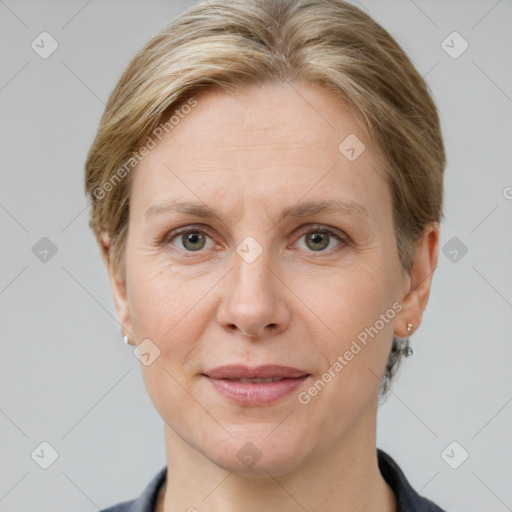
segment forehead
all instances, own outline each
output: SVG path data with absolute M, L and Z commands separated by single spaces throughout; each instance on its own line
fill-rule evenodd
M 295 145 L 301 145 L 304 149 L 311 148 L 327 147 L 336 149 L 340 141 L 348 135 L 353 134 L 369 143 L 364 129 L 348 105 L 329 91 L 316 85 L 308 84 L 269 83 L 260 85 L 245 86 L 232 92 L 218 88 L 212 89 L 196 97 L 197 104 L 188 115 L 181 115 L 177 125 L 166 138 L 171 139 L 174 147 L 189 153 L 189 157 L 211 147 L 216 149 L 222 146 L 227 151 L 238 146 L 251 147 L 255 149 L 259 145 L 258 152 L 270 152 L 277 149 L 293 150 Z M 190 140 L 201 140 L 201 147 L 191 147 Z
M 375 152 L 362 126 L 349 107 L 333 94 L 318 86 L 291 84 L 284 83 L 244 87 L 232 93 L 218 89 L 212 89 L 196 97 L 197 105 L 191 109 L 140 163 L 135 172 L 132 201 L 143 206 L 156 203 L 158 198 L 181 198 L 185 195 L 196 200 L 221 199 L 228 201 L 235 195 L 239 198 L 264 200 L 277 193 L 285 200 L 293 203 L 306 194 L 310 200 L 315 196 L 340 195 L 349 200 L 366 196 L 369 203 L 390 192 L 383 189 L 383 174 L 379 169 Z M 347 144 L 361 154 L 355 159 L 349 159 L 342 151 L 347 149 Z

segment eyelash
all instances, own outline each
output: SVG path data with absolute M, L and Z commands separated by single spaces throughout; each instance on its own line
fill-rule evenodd
M 305 235 L 309 233 L 318 233 L 327 234 L 337 239 L 341 243 L 333 249 L 318 251 L 307 251 L 313 254 L 326 255 L 330 255 L 345 245 L 348 245 L 349 241 L 348 236 L 337 231 L 331 228 L 320 225 L 314 225 L 301 233 L 297 240 L 297 241 Z M 177 236 L 189 233 L 202 233 L 207 235 L 213 239 L 213 233 L 211 229 L 204 225 L 191 225 L 171 231 L 157 241 L 159 246 L 165 246 L 171 243 Z M 175 248 L 180 252 L 188 254 L 187 258 L 195 256 L 203 251 L 202 249 L 197 251 L 188 251 Z

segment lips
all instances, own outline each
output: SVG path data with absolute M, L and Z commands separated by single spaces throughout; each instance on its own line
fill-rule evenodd
M 243 365 L 227 365 L 214 368 L 202 374 L 217 393 L 229 400 L 245 407 L 258 407 L 273 404 L 286 397 L 299 388 L 310 377 L 309 373 L 301 369 L 277 365 L 267 365 L 250 368 Z
M 278 365 L 264 365 L 252 368 L 242 365 L 224 365 L 208 370 L 204 374 L 213 379 L 222 379 L 235 380 L 244 382 L 251 381 L 257 382 L 263 379 L 269 382 L 285 379 L 293 379 L 302 377 L 308 375 L 308 372 L 297 368 Z

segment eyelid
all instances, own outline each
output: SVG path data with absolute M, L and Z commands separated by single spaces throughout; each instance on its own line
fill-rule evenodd
M 341 231 L 335 228 L 329 226 L 316 223 L 311 224 L 307 224 L 302 226 L 298 229 L 298 233 L 304 234 L 304 233 L 316 231 L 322 232 L 326 232 L 332 234 L 336 236 L 341 240 L 348 241 L 348 236 Z

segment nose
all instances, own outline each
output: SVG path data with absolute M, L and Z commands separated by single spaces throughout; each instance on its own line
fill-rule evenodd
M 290 310 L 287 300 L 286 288 L 283 284 L 283 277 L 277 277 L 277 273 L 270 268 L 265 252 L 250 264 L 235 254 L 235 262 L 232 270 L 224 281 L 223 298 L 217 312 L 217 321 L 225 329 L 232 332 L 237 330 L 244 335 L 255 338 L 263 338 L 276 335 L 288 328 L 290 321 Z

